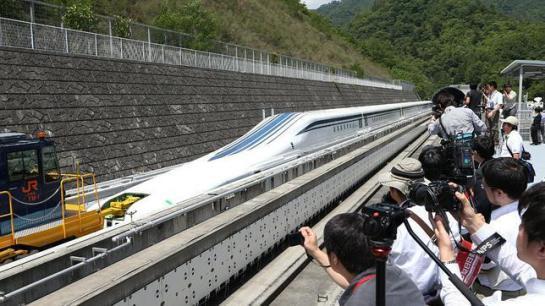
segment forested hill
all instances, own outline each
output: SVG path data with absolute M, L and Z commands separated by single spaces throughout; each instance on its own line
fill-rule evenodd
M 473 0 L 476 2 L 480 2 L 489 8 L 493 8 L 506 15 L 527 20 L 540 20 L 545 21 L 545 0 Z M 316 11 L 320 14 L 330 19 L 334 25 L 344 27 L 351 23 L 355 16 L 363 12 L 371 9 L 376 1 L 374 0 L 337 0 L 319 7 Z
M 375 5 L 372 11 L 355 18 L 349 29 L 355 41 L 360 45 L 362 52 L 391 68 L 394 77 L 411 80 L 417 83 L 419 92 L 427 96 L 438 86 L 475 81 L 500 80 L 498 72 L 514 59 L 545 59 L 545 23 L 525 21 L 508 17 L 487 6 L 478 1 L 468 0 L 382 0 L 380 4 Z
M 545 21 L 545 0 L 480 0 L 484 3 L 490 5 L 494 7 L 499 11 L 507 15 L 519 18 L 530 20 L 540 20 Z
M 329 18 L 334 25 L 339 26 L 345 26 L 351 22 L 354 17 L 363 11 L 371 8 L 375 0 L 343 0 L 341 1 L 334 1 L 330 3 L 322 5 L 316 10 L 318 13 Z

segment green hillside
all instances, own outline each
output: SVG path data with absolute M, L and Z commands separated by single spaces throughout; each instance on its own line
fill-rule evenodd
M 499 11 L 513 17 L 525 19 L 530 20 L 540 20 L 545 21 L 545 0 L 480 0 L 486 4 L 495 7 Z
M 416 81 L 419 92 L 428 97 L 438 86 L 476 81 L 500 80 L 498 72 L 514 59 L 545 59 L 545 23 L 525 21 L 505 16 L 477 1 L 469 0 L 383 0 L 380 5 L 376 5 L 372 11 L 355 18 L 350 29 L 355 41 L 359 44 L 362 52 L 390 68 L 394 77 Z
M 355 16 L 363 11 L 371 8 L 375 0 L 342 0 L 340 1 L 334 1 L 330 3 L 322 5 L 316 10 L 318 13 L 330 19 L 333 24 L 337 26 L 345 26 L 349 24 Z
M 390 78 L 390 72 L 381 65 L 373 62 L 363 55 L 344 33 L 344 35 L 331 24 L 328 19 L 308 9 L 298 0 L 183 0 L 45 0 L 53 3 L 81 7 L 87 5 L 96 13 L 109 16 L 120 15 L 119 23 L 126 21 L 125 17 L 143 23 L 192 34 L 197 37 L 190 42 L 190 47 L 203 50 L 210 50 L 211 40 L 218 40 L 298 58 L 346 69 L 357 71 L 359 75 L 383 78 Z M 118 31 L 126 37 L 130 37 L 130 31 Z M 3 0 L 10 2 L 19 0 Z M 76 25 L 82 24 L 75 21 Z

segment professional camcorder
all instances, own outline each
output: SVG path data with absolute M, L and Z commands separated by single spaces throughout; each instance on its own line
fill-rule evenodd
M 472 141 L 473 135 L 458 135 L 456 138 L 442 141 L 441 151 L 444 162 L 441 168 L 441 179 L 451 181 L 464 186 L 468 186 L 474 184 L 474 179 L 475 169 L 472 154 L 473 153 L 472 146 Z

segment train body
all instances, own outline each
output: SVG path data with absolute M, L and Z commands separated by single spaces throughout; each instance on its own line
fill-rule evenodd
M 409 102 L 392 104 L 292 113 L 282 113 L 265 119 L 240 138 L 228 145 L 193 161 L 179 166 L 172 170 L 106 199 L 103 209 L 108 209 L 113 202 L 119 203 L 131 199 L 125 215 L 113 218 L 109 224 L 113 225 L 143 218 L 196 196 L 207 192 L 224 185 L 265 170 L 356 136 L 372 128 L 378 128 L 383 116 L 390 112 L 419 107 L 423 110 L 428 107 L 429 102 Z M 392 122 L 382 122 L 387 124 Z

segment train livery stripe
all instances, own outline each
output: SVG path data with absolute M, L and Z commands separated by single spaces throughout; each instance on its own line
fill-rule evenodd
M 294 123 L 295 123 L 302 114 L 299 113 L 294 116 L 290 116 L 290 118 L 281 125 L 277 126 L 277 128 L 266 136 L 262 138 L 257 142 L 251 146 L 246 149 L 250 150 L 261 144 L 266 141 L 272 138 L 273 139 L 277 139 L 275 138 L 279 136 L 283 133 L 277 133 L 278 131 L 282 129 L 286 130 L 287 129 Z M 276 133 L 276 137 L 272 137 L 275 135 Z
M 245 137 L 235 146 L 229 148 L 220 152 L 211 158 L 210 161 L 217 159 L 240 152 L 257 141 L 258 141 L 267 137 L 274 132 L 276 128 L 295 115 L 297 113 L 284 113 L 275 117 L 275 118 L 253 133 Z

